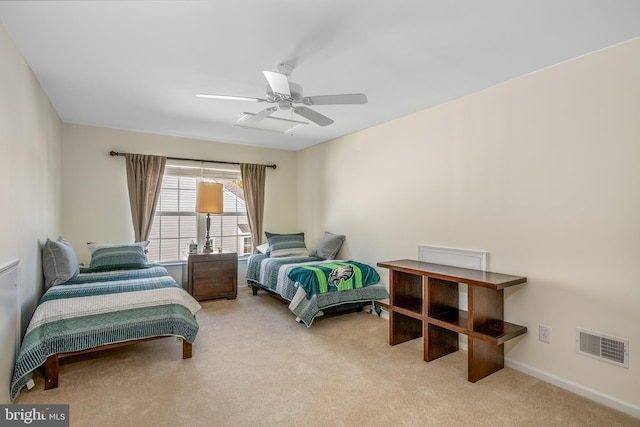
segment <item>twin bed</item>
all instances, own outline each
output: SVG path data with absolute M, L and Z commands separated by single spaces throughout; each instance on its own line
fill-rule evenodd
M 13 401 L 24 386 L 29 383 L 35 370 L 44 364 L 45 372 L 45 389 L 55 388 L 58 384 L 58 364 L 60 358 L 147 340 L 170 336 L 182 338 L 183 359 L 191 357 L 193 343 L 199 328 L 194 315 L 201 307 L 168 273 L 164 267 L 146 262 L 142 248 L 133 246 L 113 247 L 97 250 L 92 258 L 93 267 L 80 269 L 74 261 L 75 256 L 60 238 L 57 242 L 47 242 L 43 251 L 43 261 L 46 285 L 50 286 L 41 298 L 29 324 L 16 360 L 10 388 L 10 396 Z M 44 253 L 52 247 L 57 254 L 50 263 L 51 257 Z M 47 274 L 47 265 L 54 266 L 51 274 Z M 59 255 L 66 252 L 70 260 Z
M 379 281 L 380 277 L 373 267 L 363 263 L 335 259 L 346 236 L 326 232 L 311 252 L 307 252 L 303 233 L 280 235 L 266 232 L 269 243 L 262 248 L 264 253 L 250 256 L 247 269 L 247 283 L 252 287 L 254 296 L 260 288 L 276 295 L 289 303 L 289 309 L 297 316 L 296 320 L 310 327 L 316 317 L 339 307 L 359 308 L 389 297 L 386 287 Z
M 317 257 L 294 257 L 272 258 L 265 254 L 251 256 L 247 270 L 247 282 L 253 289 L 254 296 L 261 289 L 277 295 L 289 303 L 289 309 L 297 316 L 296 320 L 310 327 L 315 318 L 332 309 L 344 307 L 359 308 L 370 305 L 375 301 L 388 298 L 388 293 L 384 285 L 380 283 L 378 274 L 371 266 L 353 261 L 329 260 Z

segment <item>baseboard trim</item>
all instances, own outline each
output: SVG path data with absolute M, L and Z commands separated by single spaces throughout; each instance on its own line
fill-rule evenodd
M 636 405 L 583 386 L 562 378 L 505 357 L 505 366 L 534 377 L 585 398 L 640 419 L 640 406 Z M 459 344 L 459 349 L 463 351 L 468 351 L 468 346 L 466 342 L 462 341 Z M 389 321 L 389 314 L 387 310 L 382 310 L 381 317 Z
M 640 406 L 627 402 L 575 383 L 560 377 L 548 373 L 505 357 L 505 366 L 521 372 L 539 379 L 571 392 L 588 399 L 640 419 Z

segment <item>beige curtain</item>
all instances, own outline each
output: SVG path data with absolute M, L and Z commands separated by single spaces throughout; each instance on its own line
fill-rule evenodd
M 147 240 L 149 235 L 161 187 L 166 161 L 166 157 L 136 154 L 126 154 L 126 167 L 128 188 L 135 238 L 136 242 Z
M 242 176 L 243 185 L 249 221 L 254 247 L 254 253 L 256 246 L 260 245 L 263 231 L 263 220 L 266 166 L 259 164 L 240 164 L 240 168 Z

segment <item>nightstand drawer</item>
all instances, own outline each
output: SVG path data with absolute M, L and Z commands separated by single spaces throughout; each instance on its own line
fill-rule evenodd
M 199 300 L 225 297 L 229 295 L 235 296 L 236 288 L 231 278 L 215 278 L 215 280 L 205 280 L 207 279 L 194 280 L 193 287 L 193 297 Z
M 205 280 L 209 280 L 213 277 L 227 276 L 225 278 L 229 278 L 232 276 L 233 270 L 230 265 L 230 261 L 211 261 L 207 262 L 195 262 L 193 265 L 193 279 L 196 281 L 203 279 Z

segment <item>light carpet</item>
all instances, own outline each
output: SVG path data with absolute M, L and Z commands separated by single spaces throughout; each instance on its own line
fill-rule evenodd
M 318 319 L 310 329 L 297 323 L 285 304 L 262 292 L 255 296 L 243 285 L 236 300 L 203 301 L 201 311 L 196 315 L 201 328 L 193 347 L 193 359 L 181 360 L 181 344 L 173 337 L 71 358 L 60 367 L 59 388 L 44 392 L 43 377 L 35 375 L 36 387 L 28 391 L 24 389 L 15 404 L 69 403 L 71 426 L 367 426 L 371 425 L 426 426 L 640 426 L 640 420 L 598 404 L 512 369 L 506 368 L 474 384 L 467 382 L 466 352 L 460 351 L 426 364 L 422 359 L 422 339 L 389 347 L 387 320 L 365 313 L 354 313 Z

